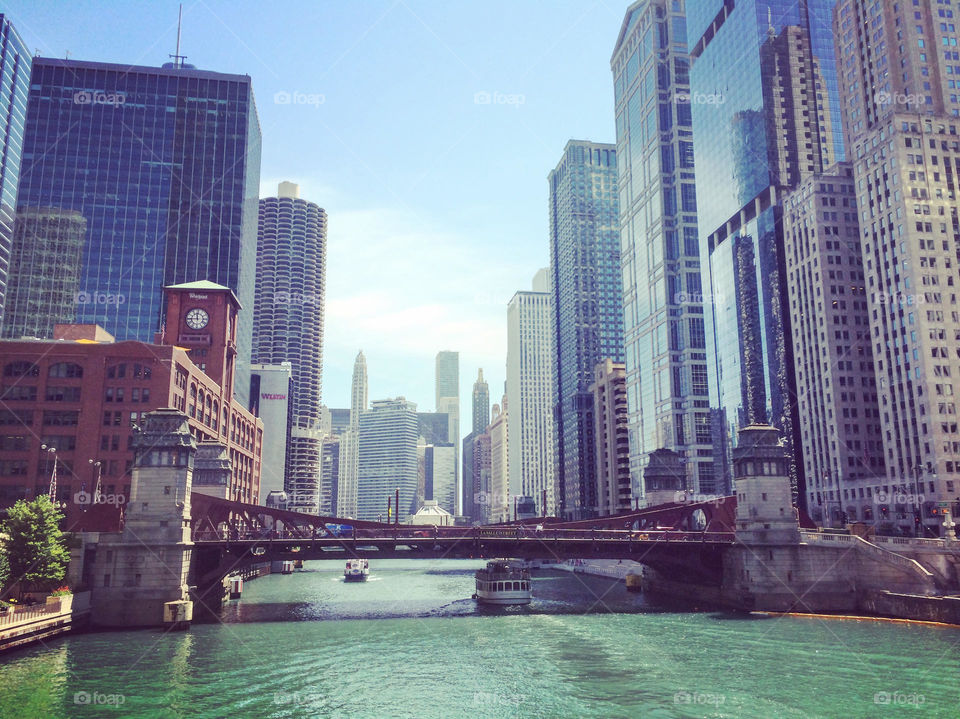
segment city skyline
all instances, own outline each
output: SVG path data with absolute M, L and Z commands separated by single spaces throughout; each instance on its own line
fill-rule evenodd
M 290 180 L 329 214 L 328 284 L 324 360 L 324 403 L 332 407 L 349 407 L 350 380 L 356 349 L 363 347 L 371 368 L 371 397 L 406 396 L 425 409 L 432 408 L 433 376 L 421 370 L 446 346 L 461 351 L 460 397 L 469 397 L 477 367 L 483 367 L 491 387 L 501 387 L 505 378 L 506 335 L 502 320 L 508 300 L 548 258 L 548 224 L 542 209 L 548 198 L 543 179 L 569 137 L 614 142 L 608 57 L 623 15 L 620 6 L 564 0 L 545 15 L 536 7 L 495 1 L 480 17 L 468 8 L 425 2 L 376 2 L 361 6 L 299 6 L 296 29 L 264 5 L 184 4 L 181 53 L 201 70 L 252 75 L 263 139 L 260 197 L 273 196 L 279 181 Z M 98 14 L 49 2 L 12 1 L 3 6 L 29 49 L 45 56 L 107 62 L 161 66 L 175 50 L 178 3 L 168 2 L 142 9 L 106 3 Z M 368 112 L 371 95 L 395 121 L 386 125 Z M 388 267 L 375 261 L 386 253 L 396 255 Z M 513 19 L 507 26 L 498 20 L 506 12 Z M 575 45 L 557 40 L 577 36 Z M 370 279 L 358 288 L 356 276 Z M 387 63 L 391 72 L 372 68 Z

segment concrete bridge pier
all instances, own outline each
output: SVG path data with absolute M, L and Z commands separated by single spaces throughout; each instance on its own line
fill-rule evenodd
M 792 494 L 788 474 L 788 456 L 780 443 L 778 429 L 765 425 L 751 425 L 741 430 L 737 447 L 734 451 L 734 468 L 737 499 L 736 532 L 737 543 L 724 554 L 722 594 L 725 604 L 749 610 L 816 612 L 851 612 L 864 609 L 865 598 L 878 591 L 907 592 L 930 596 L 938 592 L 937 576 L 916 561 L 852 535 L 827 535 L 800 529 L 797 511 L 792 505 Z
M 146 415 L 139 432 L 134 435 L 135 458 L 131 484 L 131 497 L 126 509 L 125 523 L 121 533 L 100 534 L 90 578 L 92 597 L 92 622 L 97 625 L 115 627 L 155 626 L 187 627 L 192 619 L 192 604 L 187 583 L 193 548 L 190 531 L 190 502 L 194 461 L 197 445 L 190 433 L 186 415 L 175 409 L 158 409 Z

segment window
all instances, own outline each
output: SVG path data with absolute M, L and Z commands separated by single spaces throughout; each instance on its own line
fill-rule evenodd
M 79 402 L 81 395 L 81 387 L 77 386 L 47 386 L 45 398 L 48 401 Z
M 18 361 L 7 364 L 4 368 L 3 377 L 22 377 L 24 376 L 35 377 L 39 376 L 39 369 L 35 364 L 25 361 Z
M 83 378 L 83 369 L 80 364 L 64 362 L 51 365 L 48 371 L 48 377 L 59 378 Z
M 17 384 L 5 388 L 3 393 L 0 397 L 3 401 L 35 401 L 37 398 L 37 387 Z

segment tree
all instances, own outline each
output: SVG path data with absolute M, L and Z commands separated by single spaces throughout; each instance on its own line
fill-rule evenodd
M 42 496 L 30 501 L 21 500 L 8 510 L 8 516 L 0 528 L 7 536 L 4 548 L 9 568 L 10 578 L 15 582 L 19 582 L 21 596 L 25 583 L 36 584 L 51 584 L 64 578 L 69 556 L 63 534 L 59 528 L 62 515 L 51 503 L 47 496 Z

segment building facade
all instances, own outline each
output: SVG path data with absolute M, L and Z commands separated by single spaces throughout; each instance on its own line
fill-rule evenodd
M 74 322 L 78 304 L 94 298 L 79 294 L 81 262 L 87 222 L 79 212 L 41 208 L 20 210 L 14 222 L 13 241 L 10 257 L 10 281 L 7 286 L 5 304 L 6 321 L 2 328 L 2 336 L 8 338 L 32 337 L 52 339 L 54 324 L 69 324 Z
M 811 176 L 784 200 L 783 220 L 796 387 L 799 404 L 801 445 L 798 459 L 803 463 L 809 515 L 816 521 L 835 527 L 864 519 L 859 509 L 844 517 L 852 481 L 885 476 L 882 433 L 870 333 L 870 317 L 859 234 L 855 188 L 850 165 L 842 162 L 824 173 Z
M 299 188 L 295 183 L 281 182 L 276 197 L 260 199 L 259 210 L 253 334 L 253 362 L 266 364 L 291 363 L 293 371 L 291 398 L 292 415 L 287 490 L 291 509 L 317 514 L 320 504 L 324 428 L 321 424 L 321 412 L 326 252 L 326 214 L 322 208 L 299 197 Z
M 617 190 L 617 162 L 615 145 L 572 140 L 567 143 L 561 162 L 549 175 L 550 201 L 550 267 L 553 298 L 553 336 L 557 393 L 554 405 L 555 433 L 555 469 L 557 473 L 558 515 L 575 519 L 592 516 L 596 511 L 596 487 L 592 406 L 592 398 L 588 390 L 595 364 L 606 356 L 619 362 L 623 360 L 623 324 L 619 210 Z
M 508 427 L 509 423 L 507 397 L 503 396 L 502 405 L 493 404 L 491 423 L 485 432 L 489 437 L 489 489 L 486 494 L 486 511 L 487 521 L 492 523 L 509 521 L 512 517 L 511 513 L 512 497 L 510 490 L 509 440 Z
M 621 255 L 623 278 L 624 333 L 632 492 L 645 502 L 643 472 L 652 451 L 666 448 L 684 457 L 687 487 L 712 494 L 718 490 L 713 460 L 713 441 L 709 403 L 706 335 L 703 306 L 705 300 L 701 274 L 691 110 L 693 98 L 689 84 L 690 57 L 688 52 L 684 3 L 661 0 L 642 0 L 629 6 L 611 60 L 615 91 Z
M 0 329 L 4 325 L 5 299 L 13 241 L 15 215 L 30 83 L 32 56 L 6 15 L 0 13 L 0 115 Z
M 399 490 L 399 507 L 393 507 L 402 516 L 416 513 L 418 476 L 417 447 L 418 434 L 417 429 L 416 404 L 401 397 L 394 399 L 373 401 L 369 410 L 360 413 L 358 432 L 358 453 L 357 512 L 354 518 L 373 522 L 386 515 L 387 499 L 394 497 L 395 490 Z
M 287 361 L 277 365 L 251 364 L 251 388 L 250 395 L 251 411 L 263 420 L 264 428 L 260 497 L 264 503 L 271 492 L 285 492 L 287 486 L 289 437 L 293 422 L 293 414 L 290 400 L 292 392 L 292 365 Z
M 88 325 L 59 325 L 52 340 L 0 340 L 0 377 L 3 383 L 0 419 L 0 501 L 6 507 L 18 500 L 47 494 L 56 470 L 56 499 L 64 503 L 68 527 L 81 528 L 98 480 L 109 501 L 122 506 L 129 498 L 133 429 L 146 413 L 157 408 L 173 408 L 187 415 L 191 433 L 198 442 L 217 442 L 226 449 L 232 475 L 223 493 L 231 500 L 259 503 L 264 423 L 235 398 L 233 389 L 238 303 L 230 289 L 207 282 L 166 288 L 168 325 L 166 343 L 118 342 L 99 327 Z
M 454 451 L 457 456 L 455 471 L 459 476 L 460 426 L 459 376 L 459 352 L 449 351 L 440 351 L 436 357 L 435 367 L 436 375 L 435 380 L 436 412 L 446 414 L 448 419 L 448 441 L 454 444 Z M 463 510 L 459 507 L 449 510 L 454 514 L 459 514 Z M 459 492 L 455 491 L 455 501 L 459 504 Z
M 351 402 L 349 426 L 340 436 L 340 452 L 336 516 L 357 518 L 357 497 L 359 462 L 359 424 L 361 415 L 368 409 L 368 381 L 366 360 L 361 349 L 355 359 L 351 387 Z
M 632 506 L 632 495 L 628 430 L 628 417 L 626 393 L 626 373 L 624 364 L 605 359 L 597 365 L 590 389 L 594 398 L 596 425 L 595 433 L 596 439 L 598 513 L 602 516 L 630 510 Z
M 696 190 L 704 288 L 711 301 L 704 303 L 707 332 L 709 378 L 718 488 L 727 493 L 732 485 L 732 451 L 741 428 L 753 423 L 775 425 L 783 434 L 791 459 L 791 476 L 798 503 L 805 504 L 803 468 L 796 455 L 800 443 L 782 226 L 782 197 L 799 182 L 845 156 L 838 117 L 839 95 L 832 33 L 823 18 L 828 17 L 834 0 L 811 0 L 801 3 L 748 0 L 731 5 L 718 0 L 688 3 L 686 28 L 692 61 L 690 73 L 691 107 L 696 164 Z
M 261 135 L 250 77 L 171 66 L 161 68 L 35 57 L 32 66 L 17 210 L 48 209 L 79 212 L 87 222 L 79 291 L 90 300 L 77 305 L 76 322 L 99 325 L 118 338 L 150 342 L 164 318 L 162 286 L 207 279 L 232 289 L 245 309 L 238 330 L 236 392 L 241 402 L 247 400 L 253 319 Z
M 937 502 L 957 502 L 960 482 L 960 433 L 952 379 L 960 375 L 960 360 L 955 347 L 960 335 L 960 313 L 957 309 L 957 264 L 960 260 L 960 221 L 956 196 L 960 165 L 960 104 L 953 79 L 960 70 L 956 47 L 958 37 L 945 5 L 928 0 L 892 5 L 840 0 L 833 17 L 842 77 L 842 107 L 860 219 L 860 229 L 886 473 L 884 484 L 913 499 L 909 504 L 916 533 L 938 534 L 940 518 L 933 514 Z
M 532 291 L 518 291 L 509 302 L 507 310 L 507 354 L 506 391 L 511 414 L 508 426 L 510 462 L 510 494 L 529 497 L 534 500 L 539 516 L 554 515 L 557 507 L 557 490 L 554 466 L 554 449 L 555 445 L 553 411 L 555 395 L 551 300 L 549 270 L 540 270 L 534 279 Z
M 485 430 L 490 418 L 490 400 L 488 383 L 484 380 L 482 367 L 478 371 L 478 377 L 473 386 L 472 395 L 472 430 L 462 441 L 462 478 L 460 514 L 474 521 L 479 521 L 476 498 L 480 490 L 476 480 L 474 464 L 474 442 Z
M 491 435 L 485 431 L 476 435 L 472 443 L 473 456 L 472 463 L 472 483 L 475 490 L 472 518 L 473 522 L 483 524 L 491 521 Z

